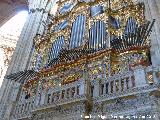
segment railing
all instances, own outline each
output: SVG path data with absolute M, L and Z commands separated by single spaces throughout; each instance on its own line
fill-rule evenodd
M 124 76 L 113 77 L 110 79 L 102 81 L 102 83 L 100 85 L 100 90 L 101 88 L 100 95 L 109 94 L 120 92 L 124 91 L 131 88 L 135 87 L 135 81 L 133 73 L 127 73 L 129 74 L 125 74 Z
M 53 107 L 55 108 L 60 106 L 61 105 L 70 103 L 78 101 L 85 100 L 86 99 L 85 90 L 86 85 L 84 80 L 80 80 L 73 83 L 65 85 L 60 86 L 56 88 L 48 90 L 46 93 L 46 91 L 42 91 L 44 92 L 40 95 L 41 97 L 34 96 L 34 97 L 28 99 L 24 99 L 20 101 L 19 102 L 16 106 L 16 108 L 14 112 L 13 118 L 16 119 L 18 118 L 19 119 L 30 117 L 32 112 L 39 110 Z M 45 94 L 43 95 L 42 95 L 43 93 Z
M 115 75 L 111 77 L 104 80 L 98 81 L 93 81 L 91 82 L 92 86 L 91 93 L 94 99 L 96 100 L 101 97 L 109 99 L 111 98 L 111 96 L 115 95 L 115 97 L 117 93 L 121 93 L 126 91 L 127 90 L 131 89 L 135 87 L 135 78 L 133 72 L 125 72 L 127 73 Z
M 86 99 L 85 90 L 85 84 L 84 80 L 81 80 L 77 81 L 73 83 L 66 85 L 62 85 L 61 87 L 53 89 L 54 90 L 49 90 L 49 92 L 44 96 L 46 96 L 43 104 L 37 104 L 35 107 L 34 111 L 42 109 L 44 109 L 52 107 L 57 107 L 63 104 L 66 104 L 78 101 L 84 100 Z
M 113 76 L 106 79 L 101 78 L 103 79 L 92 80 L 90 85 L 87 86 L 90 87 L 90 94 L 93 98 L 93 102 L 100 102 L 126 96 L 135 94 L 146 91 L 153 91 L 157 90 L 160 84 L 160 68 L 147 67 L 147 68 L 140 67 L 131 72 L 131 71 L 122 74 L 118 74 Z M 31 98 L 24 100 L 18 104 L 17 105 L 15 114 L 15 118 L 24 118 L 31 115 L 31 112 L 48 108 L 55 108 L 60 106 L 61 105 L 67 104 L 87 99 L 86 92 L 87 88 L 86 90 L 87 85 L 83 79 L 66 85 L 62 85 L 56 88 L 48 90 L 49 91 L 44 91 L 40 93 L 40 97 L 36 96 L 33 98 Z
M 120 97 L 128 96 L 129 95 L 133 95 L 142 92 L 153 91 L 158 90 L 158 86 L 160 85 L 160 69 L 158 68 L 148 67 L 146 68 L 137 68 L 142 72 L 136 73 L 138 72 L 134 72 L 138 70 L 136 68 L 135 71 L 131 72 L 127 72 L 123 74 L 116 75 L 106 79 L 105 80 L 97 81 L 96 80 L 91 82 L 92 86 L 91 89 L 91 93 L 93 97 L 94 101 L 94 102 L 98 102 L 107 100 L 114 99 Z M 140 73 L 144 73 L 145 74 L 138 74 Z
M 14 114 L 14 118 L 22 118 L 29 117 L 31 114 L 32 109 L 33 111 L 34 105 L 34 98 L 28 98 L 30 99 L 23 100 L 23 101 L 18 103 L 16 106 L 15 113 Z

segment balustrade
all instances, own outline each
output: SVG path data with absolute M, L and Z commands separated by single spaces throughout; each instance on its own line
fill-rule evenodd
M 117 78 L 113 78 L 105 80 L 102 82 L 101 87 L 102 85 L 104 86 L 103 89 L 103 95 L 106 94 L 110 94 L 115 93 L 122 92 L 126 90 L 134 87 L 135 85 L 134 86 L 135 80 L 134 78 L 133 80 L 133 74 L 129 74 L 129 76 L 126 76 Z
M 132 94 L 135 92 L 140 92 L 140 89 L 144 89 L 152 91 L 150 90 L 154 89 L 155 90 L 157 85 L 159 85 L 160 83 L 160 68 L 156 68 L 150 67 L 144 68 L 141 66 L 137 68 L 133 71 L 130 71 L 123 74 L 118 74 L 110 77 L 104 80 L 93 80 L 91 83 L 92 85 L 90 89 L 93 91 L 93 97 L 95 101 L 104 99 L 112 99 L 118 97 L 127 95 Z M 95 90 L 92 89 L 95 88 L 99 88 Z M 97 91 L 99 91 L 99 93 L 97 96 Z
M 52 94 L 52 96 L 51 98 L 49 96 L 51 96 L 49 93 L 48 96 L 48 100 L 49 99 L 52 99 L 53 100 L 49 102 L 49 100 L 48 101 L 47 105 L 48 104 L 57 103 L 64 102 L 68 100 L 70 100 L 74 98 L 76 99 L 77 98 L 84 95 L 84 93 L 80 93 L 82 94 L 80 96 L 79 92 L 82 85 L 77 85 L 70 87 L 69 85 L 67 88 L 63 88 L 63 86 L 62 86 L 61 90 L 56 92 L 54 91 L 50 94 Z
M 90 88 L 91 90 L 91 94 L 93 94 L 92 96 L 95 98 L 101 96 L 106 96 L 104 95 L 110 96 L 108 95 L 116 94 L 121 92 L 125 92 L 127 90 L 131 89 L 135 87 L 135 80 L 134 73 L 132 72 L 127 72 L 127 73 L 120 75 L 121 74 L 113 76 L 108 78 L 104 80 L 95 80 L 91 81 L 91 85 L 92 84 Z
M 31 115 L 31 111 L 33 110 L 34 106 L 34 99 L 32 98 L 28 98 L 30 99 L 23 100 L 23 102 L 20 101 L 16 106 L 14 117 L 16 118 L 20 118 L 27 117 Z
M 134 90 L 142 88 L 146 86 L 152 86 L 155 87 L 152 85 L 158 84 L 159 86 L 160 80 L 160 69 L 158 68 L 153 68 L 149 67 L 147 68 L 142 70 L 138 68 L 140 70 L 137 72 L 132 71 L 122 74 L 115 75 L 106 79 L 101 79 L 91 81 L 90 92 L 90 94 L 94 101 L 100 100 L 100 101 L 104 99 L 104 100 L 119 97 L 119 95 L 123 95 L 124 96 L 129 94 L 127 93 L 133 94 Z M 34 110 L 53 107 L 57 107 L 57 106 L 86 99 L 86 95 L 85 90 L 86 85 L 84 80 L 80 80 L 69 84 L 63 85 L 53 89 L 53 88 L 47 91 L 42 91 L 38 97 L 26 99 L 19 103 L 16 108 L 15 114 L 16 118 L 21 118 L 30 115 L 32 110 Z M 145 79 L 141 79 L 137 78 L 140 77 L 144 74 L 136 74 L 138 73 L 143 73 L 141 72 L 145 72 Z M 42 102 L 40 101 L 45 101 L 41 105 Z M 138 81 L 141 80 L 143 81 Z M 144 83 L 146 84 L 141 84 Z M 148 88 L 151 89 L 150 87 Z
M 73 83 L 68 84 L 60 86 L 57 88 L 55 88 L 51 90 L 48 90 L 51 92 L 46 93 L 45 101 L 46 102 L 42 105 L 37 104 L 35 108 L 36 109 L 34 110 L 39 109 L 46 107 L 55 107 L 62 104 L 65 104 L 81 100 L 86 98 L 85 95 L 84 91 L 85 89 L 85 85 L 84 80 L 81 80 L 77 81 Z

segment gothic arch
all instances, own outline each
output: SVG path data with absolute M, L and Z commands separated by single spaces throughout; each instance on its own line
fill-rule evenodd
M 26 1 L 22 0 L 0 0 L 0 26 L 1 26 L 5 23 L 11 18 L 15 15 L 20 11 L 24 10 L 28 10 L 28 9 L 27 5 L 28 6 Z

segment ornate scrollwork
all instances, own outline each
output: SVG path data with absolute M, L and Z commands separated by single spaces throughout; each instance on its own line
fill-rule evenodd
M 138 66 L 149 66 L 149 44 L 150 42 L 148 38 L 154 23 L 150 24 L 149 22 L 144 23 L 144 6 L 140 3 L 135 5 L 131 0 L 115 0 L 111 2 L 104 0 L 97 0 L 93 1 L 87 0 L 61 0 L 57 2 L 58 8 L 55 16 L 49 18 L 50 22 L 48 24 L 46 31 L 42 36 L 38 35 L 34 39 L 35 51 L 34 66 L 36 66 L 37 73 L 35 77 L 24 84 L 23 90 L 35 98 L 35 106 L 32 110 L 37 113 L 38 120 L 46 117 L 59 119 L 58 115 L 67 116 L 67 119 L 72 119 L 71 115 L 81 114 L 86 112 L 99 113 L 118 113 L 119 111 L 124 112 L 131 109 L 137 109 L 138 106 L 149 105 L 148 95 L 146 98 L 136 93 L 142 93 L 142 90 L 150 91 L 149 90 L 158 88 L 158 84 L 154 82 L 152 86 L 146 84 L 142 87 L 136 87 L 135 82 L 134 69 Z M 86 101 L 93 102 L 92 107 L 94 107 L 92 111 L 87 108 L 89 106 Z M 24 110 L 25 103 L 21 103 L 22 110 Z M 148 80 L 152 80 L 153 76 L 148 76 Z M 43 114 L 40 113 L 51 109 L 52 110 Z M 128 96 L 134 99 L 123 99 Z M 78 103 L 78 107 L 73 104 L 71 103 Z M 90 100 L 91 95 L 94 101 Z M 66 106 L 71 105 L 70 109 Z M 53 112 L 54 116 L 49 115 Z M 61 120 L 66 118 L 60 118 Z M 139 99 L 143 98 L 143 100 Z

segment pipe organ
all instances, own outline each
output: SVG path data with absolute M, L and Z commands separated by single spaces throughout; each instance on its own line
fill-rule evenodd
M 36 50 L 34 59 L 33 60 L 33 68 L 37 70 L 36 82 L 46 79 L 46 86 L 52 87 L 57 84 L 53 84 L 53 79 L 59 81 L 59 84 L 63 85 L 83 79 L 100 79 L 103 77 L 107 78 L 115 74 L 119 74 L 128 71 L 133 70 L 137 66 L 141 65 L 143 66 L 147 66 L 151 63 L 149 53 L 150 45 L 150 41 L 149 37 L 151 32 L 151 29 L 155 21 L 151 22 L 145 20 L 144 13 L 144 5 L 141 3 L 135 4 L 129 0 L 125 3 L 124 1 L 123 5 L 118 2 L 114 3 L 108 3 L 109 1 L 98 0 L 94 1 L 85 1 L 87 0 L 80 1 L 78 0 L 74 2 L 71 0 L 66 0 L 62 1 L 57 1 L 58 9 L 54 16 L 48 18 L 52 22 L 48 24 L 47 29 L 49 31 L 40 37 L 35 37 L 34 41 Z M 33 78 L 29 83 L 35 83 Z M 25 86 L 28 86 L 28 81 Z
M 110 15 L 108 18 L 109 23 L 110 27 L 112 27 L 114 29 L 119 29 L 120 27 L 120 22 L 119 18 L 114 18 L 114 17 Z
M 64 44 L 64 36 L 61 36 L 57 37 L 57 40 L 53 42 L 53 43 L 50 50 L 48 57 L 48 63 L 52 60 L 58 57 L 59 53 L 61 50 Z
M 69 21 L 65 20 L 64 21 L 58 24 L 58 27 L 57 25 L 53 31 L 56 31 L 65 29 L 68 25 L 68 22 Z
M 126 26 L 124 33 L 125 34 L 131 33 L 135 33 L 135 31 L 137 24 L 133 17 L 129 17 L 127 21 Z
M 6 76 L 8 80 L 14 80 L 22 83 L 22 90 L 20 94 L 17 91 L 17 95 L 19 100 L 15 105 L 15 110 L 8 109 L 12 111 L 14 119 L 23 120 L 31 119 L 34 120 L 72 120 L 91 119 L 92 115 L 97 116 L 106 115 L 106 119 L 121 118 L 116 115 L 124 115 L 124 119 L 131 115 L 131 118 L 136 115 L 141 116 L 148 116 L 148 113 L 155 116 L 159 114 L 157 102 L 159 95 L 159 88 L 160 68 L 151 65 L 150 46 L 151 41 L 150 37 L 155 20 L 151 22 L 145 19 L 144 11 L 145 9 L 143 3 L 133 3 L 132 0 L 57 0 L 56 5 L 58 8 L 54 16 L 49 11 L 47 20 L 44 21 L 46 29 L 42 35 L 36 35 L 34 39 L 33 49 L 34 51 L 33 60 L 33 70 L 28 70 Z M 52 0 L 48 0 L 47 9 L 49 5 Z M 104 119 L 99 117 L 94 119 Z M 17 87 L 13 89 L 17 90 Z
M 35 71 L 38 71 L 40 69 L 42 61 L 42 54 L 40 52 L 37 57 L 36 63 L 35 66 Z
M 84 15 L 81 15 L 77 16 L 77 17 L 75 21 L 72 26 L 72 29 L 70 43 L 70 49 L 76 48 L 81 46 L 84 38 L 85 29 L 86 17 Z
M 61 8 L 60 8 L 59 12 L 61 13 L 59 14 L 64 14 L 69 11 L 69 10 L 73 8 L 74 3 L 66 3 L 68 4 L 63 4 L 65 5 Z
M 108 42 L 106 28 L 106 24 L 102 21 L 96 21 L 98 22 L 94 23 L 94 26 L 93 24 L 89 31 L 89 45 L 88 47 L 90 48 L 98 51 L 98 50 L 107 48 L 108 44 L 107 44 Z
M 90 9 L 90 13 L 92 17 L 93 17 L 97 15 L 102 14 L 104 12 L 103 7 L 104 6 L 99 5 L 97 6 L 92 6 Z

